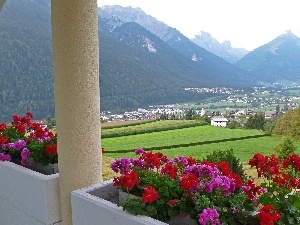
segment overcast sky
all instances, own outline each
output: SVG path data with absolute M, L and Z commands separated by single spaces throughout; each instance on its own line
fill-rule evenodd
M 227 40 L 231 41 L 232 47 L 240 47 L 252 50 L 272 40 L 287 30 L 291 30 L 296 35 L 300 37 L 300 0 L 98 0 L 98 6 L 109 5 L 118 5 L 125 6 L 140 7 L 146 14 L 150 15 L 172 27 L 177 29 L 187 37 L 192 38 L 202 30 L 209 33 L 220 42 Z

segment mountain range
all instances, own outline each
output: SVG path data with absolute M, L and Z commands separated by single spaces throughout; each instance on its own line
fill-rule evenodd
M 159 21 L 155 18 L 150 15 L 147 15 L 143 10 L 139 8 L 125 7 L 115 5 L 113 6 L 104 6 L 99 9 L 99 15 L 102 17 L 108 17 L 114 16 L 121 19 L 124 22 L 135 22 L 141 25 L 167 43 L 173 37 L 174 33 L 179 32 L 177 29 L 169 27 L 168 25 L 163 22 Z M 240 48 L 232 48 L 230 41 L 226 41 L 222 43 L 220 43 L 207 32 L 202 31 L 192 39 L 193 42 L 201 47 L 214 54 L 226 60 L 231 63 L 234 63 L 240 59 L 249 52 L 246 49 Z
M 216 75 L 218 80 L 223 83 L 226 83 L 226 80 L 230 80 L 231 85 L 238 84 L 240 80 L 245 85 L 253 85 L 253 81 L 257 85 L 263 84 L 282 83 L 299 82 L 300 71 L 298 61 L 300 60 L 299 53 L 300 49 L 299 42 L 299 37 L 295 36 L 291 31 L 287 31 L 264 45 L 257 48 L 250 52 L 242 48 L 232 48 L 230 41 L 220 43 L 208 33 L 203 31 L 190 40 L 182 34 L 176 29 L 170 27 L 164 23 L 145 13 L 139 8 L 115 6 L 104 6 L 98 9 L 100 17 L 110 18 L 115 17 L 124 22 L 134 22 L 138 23 L 157 36 L 170 46 L 185 56 L 201 64 L 202 68 L 204 68 L 208 71 L 212 72 L 222 71 L 222 75 Z M 231 65 L 226 64 L 224 60 L 231 63 Z M 206 50 L 214 55 L 207 54 Z M 214 56 L 219 56 L 223 61 Z M 237 67 L 242 69 L 238 71 Z M 236 67 L 231 67 L 232 64 Z
M 250 86 L 255 84 L 255 81 L 251 79 L 251 75 L 246 71 L 235 66 L 228 62 L 194 43 L 176 29 L 170 27 L 165 24 L 146 14 L 139 8 L 112 6 L 105 6 L 98 9 L 99 17 L 108 20 L 117 18 L 124 22 L 124 24 L 130 22 L 134 22 L 139 24 L 165 42 L 167 45 L 175 50 L 183 56 L 195 62 L 195 65 L 199 64 L 203 70 L 210 74 L 210 78 L 213 83 L 220 83 L 224 86 Z
M 206 33 L 201 33 L 201 37 L 190 40 L 174 28 L 170 27 L 151 16 L 144 13 L 141 9 L 128 7 L 115 6 L 99 8 L 99 26 L 101 110 L 117 111 L 134 109 L 155 104 L 165 104 L 190 101 L 201 102 L 212 94 L 201 94 L 192 92 L 185 89 L 191 87 L 215 87 L 220 86 L 248 88 L 254 85 L 258 85 L 258 81 L 273 83 L 276 79 L 287 80 L 297 80 L 296 73 L 300 70 L 296 63 L 299 58 L 299 38 L 294 37 L 295 41 L 285 44 L 288 37 L 283 35 L 283 39 L 271 41 L 276 48 L 272 50 L 277 54 L 261 54 L 266 51 L 265 46 L 255 49 L 233 64 L 226 61 L 223 57 L 204 48 L 196 40 L 203 39 L 213 43 L 213 37 Z M 11 114 L 32 111 L 37 118 L 43 118 L 47 115 L 54 116 L 51 34 L 50 7 L 50 2 L 46 0 L 7 0 L 0 13 L 0 121 L 9 119 Z M 260 59 L 262 55 L 266 58 L 281 55 L 282 59 L 271 66 L 281 66 L 283 71 L 285 63 L 290 63 L 290 73 L 288 77 L 281 75 L 272 76 L 273 72 L 269 72 L 267 60 L 260 68 Z M 232 61 L 233 57 L 232 50 L 236 56 L 235 61 L 245 53 L 242 48 L 235 52 L 228 42 L 219 44 L 227 47 Z M 213 46 L 218 46 L 216 42 Z

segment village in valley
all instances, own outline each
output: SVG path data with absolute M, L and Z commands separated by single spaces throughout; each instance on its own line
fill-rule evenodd
M 251 90 L 241 90 L 223 87 L 215 88 L 190 88 L 185 90 L 201 93 L 205 92 L 215 94 L 214 98 L 207 99 L 196 103 L 186 103 L 182 104 L 178 103 L 174 104 L 150 106 L 146 109 L 142 108 L 132 111 L 128 111 L 118 114 L 114 114 L 110 112 L 101 112 L 101 121 L 106 122 L 124 121 L 133 120 L 167 119 L 186 119 L 188 113 L 191 113 L 195 116 L 207 116 L 211 121 L 211 125 L 220 126 L 226 126 L 231 121 L 236 121 L 242 124 L 250 115 L 254 115 L 258 113 L 264 113 L 265 119 L 275 118 L 276 117 L 290 109 L 297 108 L 300 102 L 300 86 L 292 86 L 255 87 Z

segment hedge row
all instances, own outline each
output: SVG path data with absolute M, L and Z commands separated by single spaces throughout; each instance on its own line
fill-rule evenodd
M 202 121 L 193 121 L 195 122 L 183 123 L 179 123 L 169 124 L 164 126 L 160 126 L 146 127 L 148 128 L 142 127 L 137 127 L 137 129 L 120 129 L 110 130 L 112 129 L 107 130 L 103 130 L 101 133 L 101 137 L 102 139 L 107 138 L 111 138 L 125 136 L 135 135 L 149 133 L 165 131 L 179 129 L 201 126 L 207 125 L 207 123 Z
M 190 143 L 181 144 L 164 146 L 158 146 L 154 147 L 142 148 L 146 151 L 159 150 L 171 149 L 185 147 L 197 146 L 198 145 L 211 144 L 224 142 L 233 141 L 243 140 L 247 139 L 258 138 L 267 136 L 271 136 L 271 134 L 261 134 L 262 135 L 243 136 L 245 137 L 232 138 L 217 140 L 206 141 Z M 126 150 L 104 151 L 107 153 L 126 153 L 134 151 L 131 148 L 130 150 Z

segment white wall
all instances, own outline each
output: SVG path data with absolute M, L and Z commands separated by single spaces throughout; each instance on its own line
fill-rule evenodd
M 135 216 L 123 211 L 122 207 L 118 207 L 116 204 L 102 198 L 115 198 L 118 193 L 115 186 L 114 188 L 111 181 L 112 180 L 97 184 L 93 186 L 72 192 L 71 198 L 72 206 L 72 215 L 73 225 L 101 225 L 99 224 L 108 225 L 167 225 L 167 224 L 151 218 L 144 216 Z M 96 196 L 97 194 L 101 195 L 101 198 Z M 93 195 L 89 194 L 93 192 Z
M 0 162 L 0 225 L 47 225 L 58 224 L 61 220 L 59 197 L 59 193 L 58 180 L 59 174 L 45 175 L 39 173 L 15 164 L 11 162 Z

